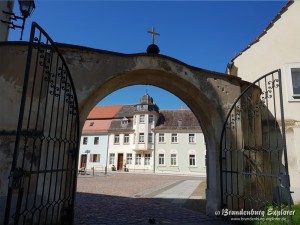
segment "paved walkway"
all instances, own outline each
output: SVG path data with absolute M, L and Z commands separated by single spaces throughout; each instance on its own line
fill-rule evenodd
M 129 173 L 119 174 L 116 173 L 98 177 L 80 176 L 78 180 L 78 188 L 75 211 L 75 224 L 98 225 L 121 225 L 132 224 L 141 225 L 152 224 L 197 225 L 201 224 L 206 225 L 211 225 L 230 224 L 217 217 L 209 217 L 199 211 L 186 208 L 186 204 L 189 199 L 197 200 L 196 207 L 204 203 L 200 201 L 202 197 L 198 193 L 205 193 L 199 189 L 205 180 L 198 177 L 170 176 L 127 174 Z
M 187 199 L 189 199 L 192 194 L 202 181 L 194 180 L 186 180 L 181 183 L 176 185 L 176 186 L 165 191 L 155 196 L 154 198 L 174 199 L 172 202 L 173 203 L 185 203 Z M 195 199 L 195 197 L 192 198 Z

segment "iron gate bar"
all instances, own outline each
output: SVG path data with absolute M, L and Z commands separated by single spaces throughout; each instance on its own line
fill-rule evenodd
M 256 80 L 245 89 L 235 101 L 229 110 L 222 129 L 220 145 L 220 156 L 219 160 L 221 169 L 220 177 L 221 183 L 221 199 L 222 207 L 226 206 L 234 209 L 234 207 L 240 208 L 246 207 L 247 202 L 253 208 L 256 201 L 256 207 L 261 203 L 266 204 L 270 203 L 268 199 L 267 192 L 263 192 L 263 200 L 260 193 L 256 192 L 254 196 L 252 194 L 256 188 L 262 187 L 271 184 L 271 188 L 276 184 L 285 189 L 290 195 L 290 189 L 286 143 L 282 89 L 281 70 L 274 70 Z M 277 157 L 277 162 L 280 162 L 281 152 L 283 150 L 284 164 L 284 170 L 282 175 L 280 167 L 274 168 L 272 164 L 267 165 L 264 160 L 266 154 L 271 163 L 274 156 Z M 277 122 L 277 107 L 275 97 L 276 97 L 275 88 L 279 88 L 279 99 L 281 119 L 281 133 L 279 133 L 280 129 Z M 253 100 L 253 94 L 246 95 L 247 92 L 256 88 L 260 88 L 260 95 Z M 277 194 L 270 190 L 272 195 L 276 194 L 280 198 L 276 200 L 282 202 L 283 189 L 277 188 Z M 271 145 L 271 133 L 273 136 L 276 131 L 276 141 L 275 146 Z M 238 139 L 237 125 L 242 131 L 242 138 Z M 291 211 L 291 197 L 288 195 L 288 207 Z M 256 139 L 257 132 L 262 132 L 261 140 Z M 245 124 L 244 116 L 245 112 L 250 120 Z M 268 99 L 273 97 L 273 105 L 270 107 Z M 274 110 L 274 118 L 269 114 L 272 106 Z M 255 178 L 255 188 L 251 187 L 251 181 Z M 263 159 L 260 163 L 258 153 L 262 154 Z M 249 189 L 250 195 L 245 194 L 245 187 Z M 242 181 L 244 187 L 240 188 L 239 181 Z M 227 128 L 234 129 L 234 131 L 226 132 Z M 256 117 L 260 117 L 260 121 L 257 125 Z M 263 137 L 267 132 L 267 143 Z M 289 215 L 290 224 L 292 224 L 292 216 Z M 265 90 L 261 89 L 262 82 L 265 86 Z M 273 78 L 276 73 L 278 74 L 278 79 Z M 234 146 L 243 146 L 239 149 L 238 147 L 234 150 Z M 247 187 L 245 186 L 247 181 L 250 182 Z M 266 80 L 271 76 L 271 81 Z M 245 137 L 244 133 L 246 129 L 247 133 Z M 281 209 L 281 203 L 277 206 Z M 240 155 L 243 159 L 239 160 Z M 271 203 L 274 204 L 274 198 Z M 236 123 L 240 120 L 240 124 Z M 268 129 L 266 133 L 264 129 Z M 227 139 L 230 140 L 228 144 Z
M 32 54 L 33 42 L 30 40 L 33 40 L 34 34 L 34 28 L 32 25 L 31 30 L 29 48 L 26 64 L 25 75 L 23 84 L 22 99 L 21 97 L 20 111 L 18 121 L 16 137 L 15 146 L 13 156 L 10 178 L 14 177 L 13 176 L 13 173 L 16 169 L 18 149 L 20 144 L 20 139 L 17 137 L 19 137 L 21 133 L 24 114 L 26 98 L 26 95 L 28 86 L 29 76 L 30 66 Z M 11 205 L 12 192 L 12 188 L 8 187 L 8 193 L 5 212 L 5 217 L 4 224 L 8 224 L 9 220 L 9 216 Z
M 278 73 L 279 79 L 279 84 L 280 82 L 279 88 L 280 96 L 279 94 L 280 99 L 281 111 L 281 124 L 282 128 L 283 144 L 283 150 L 285 165 L 288 165 L 287 147 L 286 142 L 286 138 L 284 114 L 283 97 L 281 73 L 281 71 L 280 69 Z M 289 171 L 288 166 L 285 166 L 285 178 L 287 178 L 285 186 L 285 188 L 287 188 L 289 193 L 291 193 L 290 188 L 290 184 Z M 292 206 L 291 198 L 288 198 L 288 208 L 291 213 L 292 209 L 291 204 Z M 293 223 L 292 220 L 292 215 L 289 215 L 290 219 L 290 225 Z
M 5 214 L 4 224 L 9 224 L 11 220 L 15 224 L 28 224 L 28 222 L 32 224 L 49 224 L 48 216 L 51 216 L 50 224 L 54 224 L 61 223 L 63 219 L 68 219 L 68 223 L 73 223 L 74 211 L 74 201 L 76 190 L 79 139 L 79 122 L 78 103 L 74 85 L 70 72 L 64 59 L 51 38 L 37 23 L 33 22 L 31 30 L 25 73 L 16 139 L 10 176 L 10 184 L 8 188 L 8 193 Z M 29 149 L 32 151 L 29 162 L 31 163 L 27 171 L 26 168 L 25 156 Z M 12 206 L 14 189 L 17 189 L 16 195 L 18 200 Z M 22 153 L 20 148 L 21 138 L 23 138 L 24 145 Z M 34 197 L 30 196 L 30 189 L 33 185 Z M 25 111 L 28 112 L 26 125 L 24 118 Z M 35 154 L 37 154 L 37 164 L 33 165 Z M 32 61 L 33 51 L 36 51 L 35 61 Z M 38 101 L 34 103 L 34 94 L 38 95 Z M 37 104 L 36 115 L 32 113 L 35 105 Z M 23 157 L 21 160 L 17 157 L 23 153 Z M 35 66 L 33 72 L 31 71 L 31 65 Z M 31 85 L 31 93 L 29 93 L 29 85 Z M 38 32 L 38 37 L 35 37 L 35 32 Z M 39 188 L 42 194 L 38 196 Z M 29 94 L 30 100 L 29 104 L 27 103 L 28 99 Z M 37 83 L 40 78 L 40 87 Z M 25 124 L 27 129 L 22 129 Z M 33 79 L 29 76 L 33 73 Z M 30 84 L 28 80 L 34 80 Z M 33 128 L 30 127 L 33 120 Z M 32 150 L 28 145 L 32 144 Z M 44 159 L 44 166 L 41 164 Z M 46 41 L 42 42 L 45 37 Z M 42 128 L 40 132 L 38 128 Z M 44 98 L 45 102 L 41 99 Z

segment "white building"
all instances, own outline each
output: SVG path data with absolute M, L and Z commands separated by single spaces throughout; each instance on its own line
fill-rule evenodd
M 154 158 L 154 134 L 153 130 L 159 117 L 159 109 L 148 94 L 146 94 L 140 99 L 140 104 L 134 105 L 125 105 L 116 116 L 116 118 L 112 123 L 109 132 L 110 141 L 109 144 L 109 161 L 110 165 L 117 165 L 117 169 L 120 170 L 124 169 L 125 164 L 129 171 L 142 171 L 153 172 Z
M 78 168 L 84 168 L 90 170 L 93 168 L 104 171 L 107 166 L 108 137 L 108 130 L 110 126 L 112 120 L 116 113 L 120 110 L 122 106 L 117 105 L 115 106 L 99 106 L 94 108 L 90 113 L 84 125 L 81 138 L 80 147 L 79 163 Z
M 166 110 L 160 111 L 161 116 L 154 131 L 155 131 L 155 148 L 156 150 L 155 173 L 174 173 L 189 174 L 206 175 L 206 149 L 204 137 L 198 121 L 190 110 L 180 109 L 182 110 Z
M 287 142 L 287 149 L 291 187 L 292 196 L 294 203 L 300 202 L 300 28 L 300 1 L 288 1 L 281 11 L 275 17 L 262 33 L 229 63 L 228 70 L 229 74 L 238 76 L 245 80 L 252 82 L 267 73 L 277 69 L 281 69 L 282 78 L 283 100 Z
M 87 154 L 91 154 L 90 161 L 94 159 L 99 161 L 87 163 L 86 167 L 88 170 L 92 166 L 100 166 L 101 163 L 97 157 L 100 155 L 100 161 L 105 157 L 105 142 L 107 149 L 107 162 L 108 170 L 124 170 L 132 172 L 169 173 L 183 174 L 206 175 L 205 160 L 205 155 L 206 149 L 203 134 L 196 118 L 190 110 L 160 110 L 149 95 L 145 94 L 137 105 L 124 105 L 120 107 L 118 111 L 110 114 L 110 120 L 109 127 L 102 129 L 103 124 L 97 123 L 93 131 L 88 131 L 90 123 L 104 120 L 103 116 L 100 111 L 97 118 L 92 118 L 90 113 L 84 127 L 80 150 L 80 157 L 88 158 Z M 93 142 L 98 136 L 103 142 L 103 147 L 96 146 Z M 97 107 L 92 112 L 103 110 L 103 107 Z M 91 142 L 84 144 L 84 140 L 91 140 Z M 112 111 L 108 108 L 115 106 L 107 106 L 105 110 Z M 79 167 L 85 167 L 81 163 L 81 159 Z M 97 130 L 103 130 L 103 132 L 95 131 Z M 85 152 L 90 149 L 90 153 Z

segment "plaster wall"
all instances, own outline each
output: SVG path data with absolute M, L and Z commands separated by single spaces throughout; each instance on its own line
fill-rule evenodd
M 132 150 L 134 146 L 133 142 L 134 136 L 134 134 L 132 133 L 127 132 L 123 132 L 121 133 L 110 133 L 109 136 L 109 152 L 108 154 L 115 154 L 114 162 L 110 164 L 110 160 L 109 155 L 108 156 L 108 170 L 111 170 L 113 164 L 117 169 L 118 159 L 118 154 L 123 154 L 123 166 L 124 166 L 126 159 L 126 154 L 128 153 L 132 153 L 132 164 L 127 164 L 126 167 L 130 169 L 128 170 L 132 170 L 135 169 L 135 152 L 133 151 Z M 124 136 L 125 134 L 129 134 L 129 142 L 128 144 L 124 144 Z M 116 134 L 120 135 L 119 136 L 119 144 L 115 144 L 114 142 L 114 138 Z
M 96 170 L 101 168 L 104 172 L 105 169 L 107 156 L 108 140 L 108 135 L 106 134 L 84 134 L 81 136 L 80 149 L 78 165 L 78 169 L 80 166 L 81 154 L 87 154 L 87 158 L 87 162 L 86 169 L 91 170 L 93 166 L 94 167 L 97 167 Z M 91 162 L 90 159 L 90 154 L 100 154 L 100 161 L 98 162 Z M 94 138 L 96 137 L 100 138 L 99 139 L 99 143 L 95 145 L 94 142 Z M 83 138 L 84 138 L 87 137 L 88 141 L 86 145 L 83 144 Z M 87 149 L 89 152 L 87 153 Z
M 206 176 L 205 156 L 206 148 L 203 133 L 198 133 L 194 131 L 176 132 L 178 131 L 163 131 L 155 134 L 156 136 L 155 140 L 159 140 L 159 133 L 165 133 L 165 142 L 163 143 L 156 142 L 155 151 L 156 149 L 155 161 L 156 159 L 155 168 L 155 173 L 173 173 L 188 174 Z M 189 166 L 189 154 L 195 154 L 195 166 Z M 171 133 L 178 133 L 178 143 L 171 143 Z M 177 154 L 177 165 L 173 166 L 171 164 L 171 154 Z M 165 165 L 159 165 L 159 154 L 164 154 L 165 158 Z M 189 133 L 195 134 L 195 143 L 189 143 Z

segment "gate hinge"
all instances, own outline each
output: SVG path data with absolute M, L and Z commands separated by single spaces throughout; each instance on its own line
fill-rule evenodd
M 285 188 L 290 187 L 290 179 L 289 175 L 285 174 L 280 174 L 279 179 L 280 181 L 280 185 Z
M 20 189 L 22 187 L 23 179 L 26 174 L 26 170 L 25 172 L 22 168 L 17 168 L 13 171 L 11 171 L 9 178 L 9 187 L 13 189 Z

